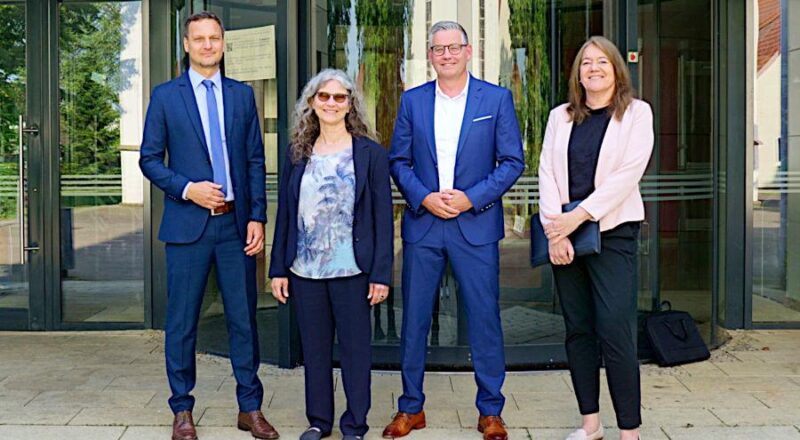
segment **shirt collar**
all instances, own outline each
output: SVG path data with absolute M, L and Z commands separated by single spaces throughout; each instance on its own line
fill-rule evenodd
M 471 79 L 471 75 L 469 73 L 467 76 L 467 81 L 465 85 L 463 90 L 457 95 L 453 97 L 451 97 L 446 94 L 441 90 L 438 80 L 435 82 L 435 86 L 436 94 L 440 97 L 449 100 L 458 100 L 466 97 L 467 95 Z
M 195 69 L 190 68 L 188 72 L 189 78 L 193 88 L 195 90 L 201 85 L 202 81 L 206 79 L 210 79 L 214 84 L 217 89 L 221 90 L 221 74 L 219 70 L 210 78 L 206 78 L 199 73 L 194 70 Z

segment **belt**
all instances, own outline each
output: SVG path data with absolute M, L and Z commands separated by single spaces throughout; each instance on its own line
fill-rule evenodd
M 210 210 L 211 216 L 216 216 L 232 212 L 234 211 L 234 201 L 227 201 L 221 206 Z

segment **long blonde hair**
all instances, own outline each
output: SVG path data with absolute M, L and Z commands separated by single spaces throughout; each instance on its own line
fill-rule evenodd
M 590 110 L 586 105 L 586 92 L 580 81 L 580 66 L 586 50 L 589 46 L 594 46 L 600 50 L 607 56 L 613 67 L 615 76 L 615 91 L 608 110 L 617 120 L 621 120 L 627 108 L 634 99 L 634 94 L 629 70 L 620 52 L 612 42 L 601 36 L 592 36 L 583 44 L 574 60 L 569 80 L 568 106 L 567 111 L 571 118 L 576 124 L 580 124 L 590 114 Z
M 345 118 L 346 130 L 354 137 L 366 137 L 377 141 L 377 134 L 371 127 L 366 117 L 362 95 L 357 89 L 354 82 L 346 73 L 341 70 L 328 68 L 323 70 L 308 81 L 296 103 L 294 114 L 294 124 L 291 130 L 291 147 L 292 159 L 295 163 L 311 156 L 314 144 L 320 133 L 319 120 L 311 104 L 316 94 L 323 85 L 329 81 L 336 80 L 348 91 L 349 97 L 350 109 Z

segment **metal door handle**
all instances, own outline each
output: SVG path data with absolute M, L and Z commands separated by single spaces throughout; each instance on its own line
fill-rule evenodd
M 39 251 L 39 246 L 29 246 L 25 230 L 26 221 L 25 214 L 25 206 L 24 201 L 25 193 L 24 189 L 25 175 L 24 148 L 23 136 L 26 134 L 36 136 L 40 133 L 38 127 L 35 123 L 30 126 L 26 126 L 24 120 L 23 115 L 19 115 L 18 120 L 18 179 L 19 179 L 17 196 L 18 200 L 17 215 L 18 219 L 19 235 L 20 263 L 25 264 L 26 251 Z

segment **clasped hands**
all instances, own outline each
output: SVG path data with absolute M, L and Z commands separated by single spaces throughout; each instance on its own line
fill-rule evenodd
M 428 194 L 422 202 L 422 206 L 434 215 L 443 219 L 451 219 L 457 217 L 461 213 L 473 208 L 472 203 L 464 192 L 456 189 L 450 189 L 437 192 L 432 192 Z
M 571 234 L 584 222 L 591 219 L 591 215 L 582 207 L 578 207 L 570 212 L 553 215 L 544 215 L 550 222 L 544 226 L 545 235 L 548 239 L 549 253 L 551 263 L 555 265 L 566 265 L 572 263 L 574 256 L 574 249 L 568 237 Z

